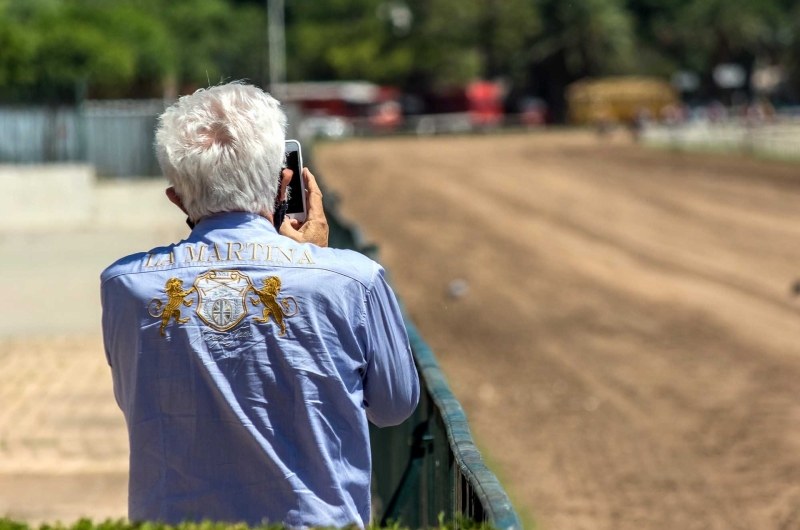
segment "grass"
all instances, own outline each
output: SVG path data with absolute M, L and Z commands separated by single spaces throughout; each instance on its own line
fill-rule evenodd
M 486 446 L 478 441 L 478 440 L 473 432 L 473 439 L 487 468 L 491 470 L 495 475 L 510 499 L 518 516 L 523 529 L 528 530 L 540 530 L 538 523 L 528 508 L 521 503 L 519 497 L 509 485 L 510 483 L 501 466 L 497 461 L 493 459 L 490 452 Z
M 207 521 L 196 523 L 188 522 L 175 526 L 151 522 L 131 522 L 123 519 L 119 520 L 108 520 L 96 523 L 88 519 L 81 519 L 70 525 L 60 523 L 32 526 L 27 523 L 0 517 L 0 530 L 285 530 L 286 527 L 280 524 L 261 525 L 252 527 L 242 523 L 235 524 L 225 523 L 218 523 Z M 490 524 L 485 522 L 477 522 L 462 518 L 458 523 L 458 528 L 462 530 L 493 530 Z M 452 522 L 444 522 L 444 514 L 440 514 L 439 523 L 433 530 L 453 530 L 457 526 Z M 383 528 L 390 530 L 412 530 L 399 523 L 395 523 Z M 358 526 L 352 525 L 345 528 L 352 530 L 361 530 Z M 370 526 L 367 530 L 378 530 L 382 527 Z

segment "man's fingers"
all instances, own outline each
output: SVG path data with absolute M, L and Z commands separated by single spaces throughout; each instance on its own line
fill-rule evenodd
M 306 187 L 306 194 L 308 211 L 306 221 L 302 223 L 289 217 L 285 218 L 280 228 L 280 234 L 302 243 L 308 243 L 323 247 L 327 246 L 329 230 L 323 207 L 322 194 L 314 176 L 308 169 L 304 167 L 303 174 Z
M 283 201 L 286 200 L 286 191 L 290 183 L 293 176 L 293 171 L 289 169 L 283 169 L 281 173 L 281 180 L 279 192 L 279 201 Z
M 324 218 L 324 212 L 322 198 L 322 194 L 314 176 L 307 168 L 303 168 L 303 175 L 307 188 L 308 218 Z
M 296 220 L 286 217 L 280 227 L 280 234 L 295 240 L 297 241 L 301 241 L 302 235 L 298 231 L 299 224 Z
M 307 183 L 307 187 L 309 191 L 309 193 L 313 192 L 317 192 L 321 198 L 322 194 L 319 188 L 315 178 L 313 174 L 309 171 L 307 167 L 303 169 L 303 175 Z

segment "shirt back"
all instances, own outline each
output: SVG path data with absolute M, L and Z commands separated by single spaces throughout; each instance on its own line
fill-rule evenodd
M 379 265 L 358 253 L 300 244 L 277 234 L 267 219 L 248 213 L 225 213 L 204 218 L 184 242 L 127 257 L 111 266 L 102 274 L 103 331 L 107 357 L 112 369 L 115 395 L 128 424 L 130 448 L 129 518 L 176 524 L 186 520 L 244 521 L 248 523 L 281 522 L 291 527 L 369 524 L 371 463 L 367 419 L 381 426 L 400 423 L 413 412 L 419 397 L 419 382 L 398 305 Z

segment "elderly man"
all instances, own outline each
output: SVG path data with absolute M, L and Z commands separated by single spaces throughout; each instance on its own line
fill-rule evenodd
M 369 523 L 371 462 L 367 420 L 381 427 L 400 423 L 412 413 L 419 398 L 419 383 L 398 305 L 379 265 L 358 253 L 327 248 L 327 229 L 319 190 L 312 174 L 305 169 L 309 209 L 306 223 L 284 222 L 278 234 L 273 226 L 274 205 L 292 176 L 283 168 L 286 119 L 276 100 L 254 86 L 230 83 L 183 97 L 161 116 L 156 138 L 158 159 L 171 186 L 166 193 L 195 226 L 187 240 L 120 259 L 102 273 L 103 337 L 117 400 L 127 420 L 130 445 L 129 518 L 173 523 L 205 519 L 246 523 L 281 522 L 291 527 L 365 525 Z

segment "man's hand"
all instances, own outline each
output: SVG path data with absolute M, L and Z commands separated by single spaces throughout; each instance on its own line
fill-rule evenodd
M 303 168 L 303 179 L 306 184 L 307 201 L 308 211 L 306 221 L 303 223 L 287 217 L 281 226 L 279 233 L 301 243 L 310 243 L 322 247 L 327 247 L 328 243 L 329 227 L 323 209 L 322 194 L 313 175 L 307 168 Z

